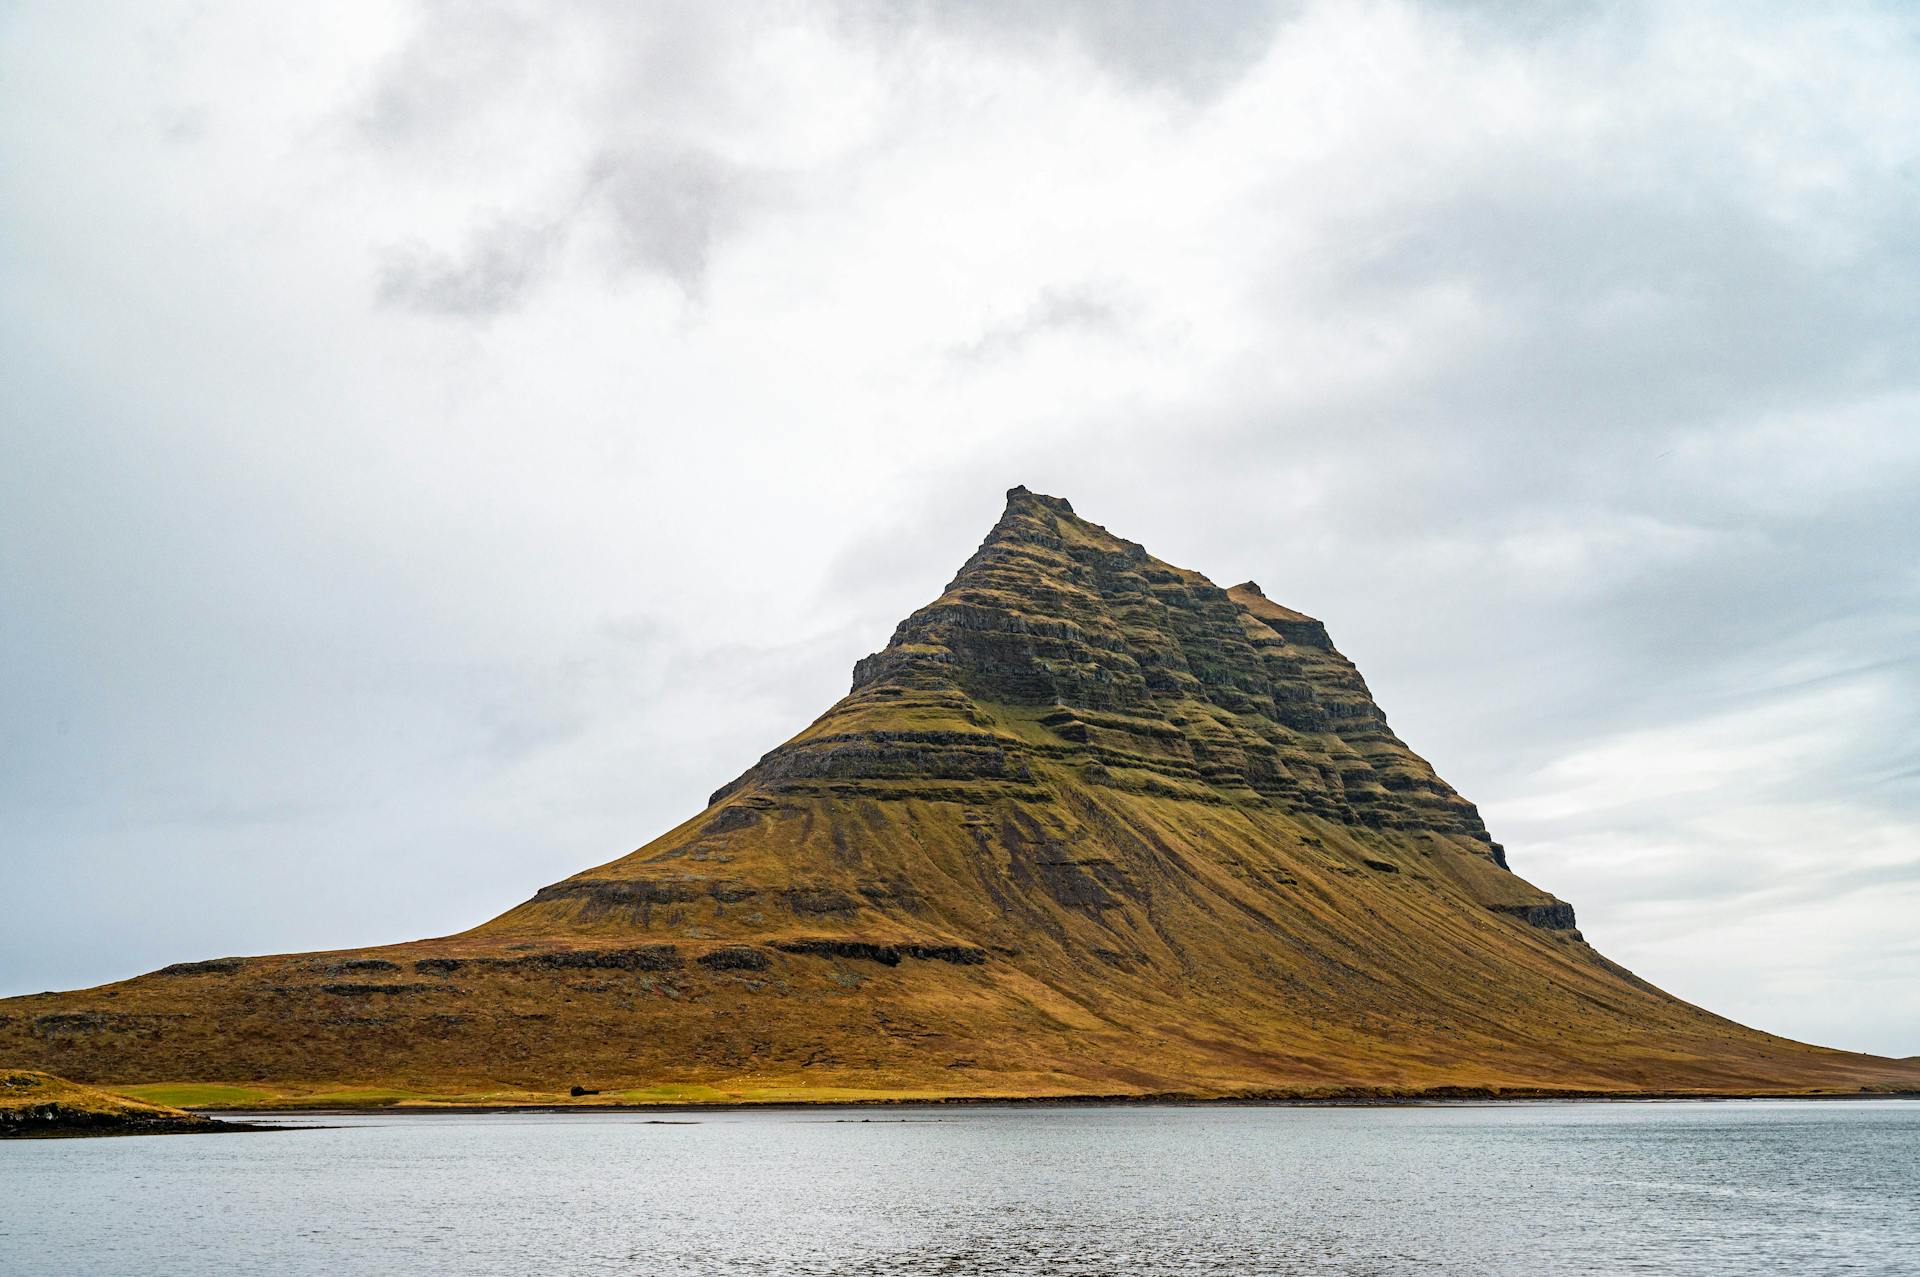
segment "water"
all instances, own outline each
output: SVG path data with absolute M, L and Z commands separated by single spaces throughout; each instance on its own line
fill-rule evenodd
M 1920 1274 L 1920 1101 L 1374 1108 L 992 1108 L 693 1113 L 666 1125 L 637 1114 L 376 1116 L 335 1119 L 340 1127 L 251 1135 L 18 1142 L 0 1145 L 0 1271 L 9 1274 L 632 1274 L 638 1277 L 702 1274 L 1355 1274 L 1797 1274 Z

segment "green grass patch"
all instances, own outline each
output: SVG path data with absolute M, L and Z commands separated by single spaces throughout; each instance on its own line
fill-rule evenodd
M 353 1087 L 336 1090 L 279 1097 L 281 1104 L 301 1107 L 342 1108 L 380 1107 L 435 1098 L 411 1091 L 376 1087 Z
M 279 1098 L 278 1092 L 230 1084 L 179 1083 L 157 1083 L 109 1088 L 115 1093 L 130 1096 L 151 1103 L 180 1108 L 245 1108 L 270 1103 Z
M 705 1084 L 666 1084 L 617 1092 L 612 1097 L 623 1103 L 643 1104 L 662 1103 L 670 1104 L 675 1103 L 696 1104 L 738 1102 L 740 1094 L 722 1091 L 706 1085 Z

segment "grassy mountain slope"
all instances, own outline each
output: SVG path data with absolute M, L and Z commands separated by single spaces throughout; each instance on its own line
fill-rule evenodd
M 1400 741 L 1319 622 L 1270 601 L 1251 582 L 1227 591 L 1075 516 L 1066 502 L 1015 488 L 1000 522 L 942 595 L 902 623 L 886 648 L 857 664 L 851 694 L 716 795 L 706 812 L 627 856 L 543 889 L 525 904 L 463 935 L 372 950 L 191 963 L 95 990 L 0 1001 L 0 1054 L 92 1080 L 245 1083 L 254 1102 L 360 1086 L 366 1095 L 536 1099 L 580 1085 L 607 1099 L 1407 1093 L 1440 1090 L 1757 1093 L 1920 1089 L 1920 1067 L 1790 1042 L 1745 1028 L 1669 997 L 1597 954 L 1579 935 L 1571 908 L 1511 873 L 1475 810 Z

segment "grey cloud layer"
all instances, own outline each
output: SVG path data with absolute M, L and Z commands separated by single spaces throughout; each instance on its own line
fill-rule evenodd
M 1054 492 L 1161 554 L 1324 615 L 1408 740 L 1481 805 L 1521 871 L 1573 900 L 1602 948 L 1674 991 L 1773 1030 L 1906 1055 L 1920 1048 L 1911 912 L 1920 901 L 1920 502 L 1920 260 L 1911 213 L 1920 109 L 1915 20 L 1900 8 L 1425 5 L 865 5 L 423 5 L 283 34 L 237 6 L 143 40 L 70 14 L 9 17 L 0 90 L 43 109 L 0 111 L 0 233 L 28 250 L 0 260 L 0 372 L 14 392 L 0 564 L 5 815 L 33 898 L 57 902 L 0 942 L 0 986 L 69 986 L 220 951 L 366 942 L 452 927 L 657 833 L 843 691 L 847 669 L 964 560 L 1012 482 Z

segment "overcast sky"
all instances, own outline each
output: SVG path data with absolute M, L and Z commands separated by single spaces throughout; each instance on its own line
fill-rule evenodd
M 1325 620 L 1405 738 L 1481 808 L 1519 873 L 1570 901 L 1599 949 L 1677 994 L 1766 1029 L 1849 1048 L 1920 1054 L 1920 19 L 1896 5 L 1059 3 L 137 3 L 0 3 L 0 994 L 83 986 L 185 959 L 387 942 L 458 930 L 655 836 L 845 692 L 850 667 L 952 576 L 1021 482 L 1225 585 L 1244 579 Z

